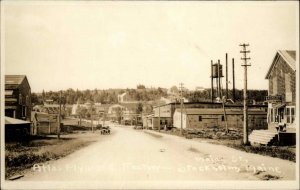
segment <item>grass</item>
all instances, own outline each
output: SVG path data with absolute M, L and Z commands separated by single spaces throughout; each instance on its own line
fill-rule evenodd
M 295 162 L 296 162 L 296 147 L 294 146 L 256 146 L 244 145 L 242 142 L 242 135 L 241 131 L 237 130 L 231 130 L 228 135 L 224 133 L 224 129 L 219 130 L 215 128 L 211 129 L 203 129 L 200 131 L 198 131 L 190 133 L 188 131 L 184 131 L 184 137 L 188 139 L 196 138 L 199 139 L 204 139 L 209 142 L 215 144 L 223 145 L 243 151 L 262 155 L 267 156 L 274 157 Z M 161 130 L 161 132 L 178 136 L 183 136 L 180 134 L 180 130 L 176 129 L 172 130 L 166 131 Z
M 11 176 L 22 173 L 26 169 L 31 168 L 35 164 L 51 160 L 55 160 L 63 157 L 75 151 L 96 141 L 99 137 L 99 135 L 90 133 L 86 133 L 84 134 L 78 134 L 66 135 L 66 137 L 58 139 L 55 137 L 43 137 L 35 138 L 29 141 L 25 142 L 7 142 L 5 145 L 5 178 L 7 179 Z

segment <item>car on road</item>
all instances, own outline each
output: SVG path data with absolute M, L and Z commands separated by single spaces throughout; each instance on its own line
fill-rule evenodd
M 105 127 L 101 127 L 100 132 L 101 136 L 102 135 L 110 134 L 110 127 L 108 126 L 103 126 Z

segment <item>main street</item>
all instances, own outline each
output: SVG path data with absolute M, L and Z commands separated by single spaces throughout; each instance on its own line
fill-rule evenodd
M 111 181 L 115 182 L 130 181 L 159 181 L 170 180 L 174 181 L 197 180 L 260 180 L 267 176 L 270 178 L 282 180 L 295 179 L 295 163 L 289 161 L 253 154 L 247 153 L 220 145 L 211 144 L 204 141 L 194 140 L 184 138 L 147 130 L 135 130 L 131 127 L 121 126 L 116 126 L 111 129 L 112 135 L 98 135 L 100 140 L 61 159 L 38 165 L 34 165 L 31 171 L 26 174 L 20 181 L 101 181 L 106 182 Z

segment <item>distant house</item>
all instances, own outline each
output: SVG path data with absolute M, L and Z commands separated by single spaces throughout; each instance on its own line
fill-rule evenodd
M 5 116 L 23 120 L 27 120 L 30 121 L 31 117 L 31 90 L 27 77 L 24 75 L 5 75 Z
M 296 131 L 295 125 L 296 107 L 296 51 L 277 51 L 272 63 L 267 73 L 266 78 L 269 82 L 268 96 L 265 98 L 268 103 L 268 119 L 269 129 L 277 130 L 274 128 L 280 123 L 285 123 L 289 131 Z
M 118 96 L 118 102 L 121 103 L 126 102 L 130 100 L 129 94 L 125 92 L 119 95 Z
M 197 87 L 196 86 L 195 91 L 200 91 L 201 92 L 207 90 L 203 87 Z

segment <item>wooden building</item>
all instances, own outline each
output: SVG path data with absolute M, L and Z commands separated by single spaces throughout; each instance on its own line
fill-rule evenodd
M 270 130 L 275 130 L 279 123 L 285 124 L 288 131 L 295 131 L 296 102 L 296 51 L 277 51 L 272 63 L 267 73 L 266 78 L 269 82 L 268 96 L 265 98 L 268 103 L 268 125 Z
M 28 81 L 26 76 L 24 75 L 5 75 L 5 116 L 6 116 L 18 119 L 30 121 L 31 117 L 31 89 Z
M 182 129 L 189 128 L 200 128 L 212 127 L 216 126 L 221 128 L 225 128 L 227 123 L 228 127 L 233 128 L 238 128 L 242 129 L 243 125 L 243 108 L 242 107 L 238 108 L 232 108 L 226 109 L 226 115 L 224 115 L 224 110 L 221 108 L 195 108 L 183 109 L 182 118 L 183 122 Z M 265 108 L 261 107 L 262 108 L 250 108 L 248 112 L 249 124 L 249 130 L 258 129 L 267 129 L 266 115 L 267 116 Z M 176 108 L 174 115 L 174 127 L 181 128 L 181 110 Z
M 180 104 L 178 103 L 170 103 L 168 104 L 162 105 L 154 107 L 154 118 L 160 118 L 160 124 L 164 126 L 165 125 L 169 126 L 168 127 L 172 126 L 176 127 L 177 126 L 174 122 L 179 120 L 174 119 L 174 116 L 175 112 L 180 112 Z M 210 102 L 185 102 L 183 108 L 183 112 L 184 114 L 186 110 L 193 110 L 195 109 L 202 110 L 203 113 L 208 113 L 209 117 L 216 117 L 216 115 L 224 114 L 223 113 L 223 108 L 222 103 Z M 255 120 L 252 122 L 256 123 L 252 124 L 258 128 L 265 128 L 266 126 L 267 110 L 267 106 L 263 105 L 249 105 L 248 108 L 249 110 L 258 111 L 253 113 L 256 114 L 257 112 L 258 117 L 262 118 L 266 121 L 262 122 L 261 120 Z M 225 109 L 228 110 L 232 110 L 236 109 L 237 110 L 241 110 L 243 109 L 243 105 L 235 104 L 225 104 Z M 240 116 L 236 117 L 233 127 L 237 126 L 241 127 L 242 127 L 243 123 L 239 126 L 239 124 L 242 120 L 237 122 L 236 120 L 240 117 L 241 118 L 240 113 L 236 113 Z M 214 120 L 210 120 L 211 124 L 214 124 L 219 119 L 212 119 Z M 158 125 L 157 127 L 153 121 L 153 128 L 158 128 Z M 249 123 L 250 123 L 253 121 L 251 119 Z M 189 127 L 193 127 L 195 126 L 191 126 Z M 189 115 L 189 113 L 186 114 Z M 231 127 L 230 124 L 229 127 Z
M 296 52 L 294 51 L 281 50 L 276 52 L 275 56 L 272 62 L 265 78 L 269 81 L 268 95 L 265 100 L 268 102 L 268 114 L 267 116 L 268 130 L 256 130 L 252 132 L 249 136 L 249 140 L 251 144 L 270 145 L 295 145 L 296 143 L 296 85 Z

